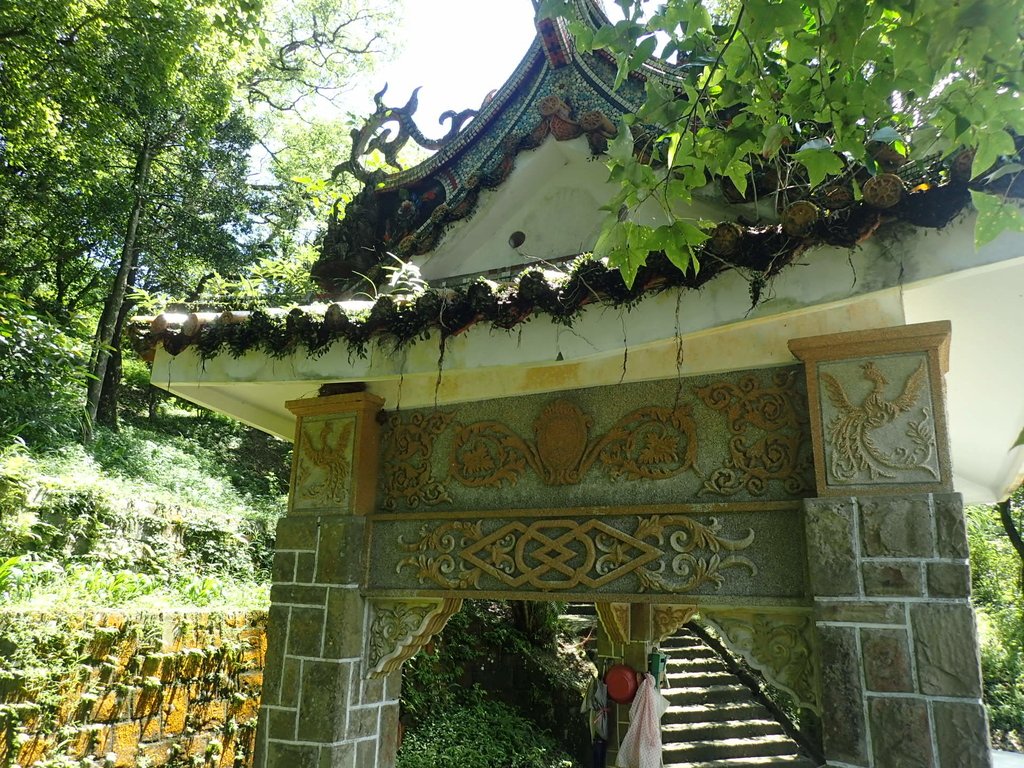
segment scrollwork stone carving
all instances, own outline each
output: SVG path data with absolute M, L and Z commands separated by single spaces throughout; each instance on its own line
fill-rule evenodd
M 696 614 L 698 609 L 696 605 L 682 605 L 656 604 L 652 607 L 652 625 L 655 642 L 660 642 L 673 635 L 683 625 L 690 621 Z
M 773 375 L 771 384 L 765 385 L 754 375 L 743 376 L 737 383 L 722 381 L 697 389 L 696 393 L 707 406 L 726 415 L 731 436 L 728 445 L 729 457 L 723 465 L 711 473 L 704 485 L 705 492 L 726 496 L 745 491 L 754 496 L 764 495 L 771 481 L 780 481 L 787 493 L 798 494 L 812 487 L 810 459 L 806 451 L 805 427 L 807 419 L 795 385 L 795 371 L 782 371 Z
M 547 405 L 533 424 L 534 440 L 529 442 L 498 421 L 484 421 L 462 426 L 455 435 L 451 455 L 451 473 L 454 480 L 467 487 L 502 487 L 515 485 L 529 467 L 546 483 L 554 486 L 578 484 L 597 461 L 613 479 L 664 479 L 693 469 L 697 451 L 696 427 L 688 406 L 640 408 L 622 417 L 604 434 L 592 439 L 589 434 L 594 421 L 574 403 L 558 398 Z
M 415 412 L 408 421 L 403 421 L 397 413 L 389 417 L 384 441 L 382 481 L 383 508 L 393 510 L 401 499 L 411 508 L 419 505 L 434 506 L 452 502 L 444 481 L 434 478 L 432 470 L 432 455 L 436 438 L 445 430 L 452 418 L 452 413 L 435 411 L 427 413 Z
M 701 608 L 701 617 L 717 628 L 725 644 L 763 674 L 770 683 L 792 695 L 798 705 L 820 713 L 820 700 L 817 680 L 816 659 L 813 649 L 813 622 L 809 613 L 754 611 L 744 609 L 710 610 Z
M 452 615 L 458 611 L 462 603 L 461 599 L 375 599 L 371 601 L 372 615 L 368 640 L 367 656 L 369 667 L 367 678 L 383 677 L 393 671 L 427 644 L 435 634 L 441 630 Z
M 612 642 L 621 644 L 629 641 L 630 633 L 630 603 L 612 602 L 595 602 L 595 611 L 607 636 Z

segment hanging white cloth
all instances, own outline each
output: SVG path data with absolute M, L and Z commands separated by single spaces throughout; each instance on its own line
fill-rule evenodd
M 630 724 L 620 747 L 616 761 L 617 768 L 662 768 L 661 718 L 669 706 L 669 702 L 660 692 L 652 675 L 645 672 L 630 709 Z

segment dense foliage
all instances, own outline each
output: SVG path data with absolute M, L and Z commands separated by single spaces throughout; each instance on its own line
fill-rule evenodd
M 433 643 L 403 666 L 402 722 L 408 725 L 398 759 L 398 768 L 561 768 L 581 764 L 588 728 L 578 710 L 588 670 L 577 644 L 561 632 L 557 616 L 558 604 L 478 601 L 467 601 Z M 565 752 L 576 753 L 576 763 Z
M 0 605 L 28 607 L 119 606 L 214 605 L 238 607 L 266 607 L 275 523 L 284 506 L 289 446 L 221 417 L 162 404 L 151 419 L 146 415 L 145 391 L 129 386 L 126 401 L 138 403 L 142 413 L 126 411 L 120 434 L 101 427 L 90 444 L 50 438 L 47 452 L 33 452 L 17 442 L 0 453 Z
M 833 0 L 747 0 L 709 4 L 698 0 L 667 0 L 650 12 L 642 0 L 618 0 L 625 19 L 595 32 L 582 23 L 570 23 L 579 49 L 608 49 L 618 62 L 620 80 L 639 68 L 658 50 L 681 80 L 677 89 L 648 80 L 646 105 L 623 122 L 607 163 L 621 191 L 607 206 L 610 215 L 596 250 L 618 267 L 629 284 L 651 251 L 662 251 L 681 269 L 696 268 L 694 252 L 707 238 L 706 223 L 689 219 L 676 207 L 713 179 L 725 179 L 734 194 L 755 204 L 756 216 L 770 218 L 791 203 L 834 188 L 857 197 L 865 183 L 889 164 L 928 163 L 966 148 L 974 154 L 967 177 L 983 178 L 1001 158 L 1011 163 L 996 171 L 1004 181 L 1021 173 L 1015 137 L 1024 132 L 1020 93 L 1024 44 L 1018 32 L 1024 21 L 1024 5 L 1017 2 L 995 4 L 984 0 L 909 2 L 893 0 L 844 3 Z M 986 242 L 1003 229 L 1024 230 L 1024 217 L 1017 205 L 1000 196 L 979 194 L 977 240 Z M 670 223 L 652 228 L 638 212 L 646 201 L 658 202 L 670 215 Z M 542 12 L 572 19 L 571 0 L 545 0 Z
M 30 379 L 62 381 L 58 401 L 87 384 L 88 397 L 70 425 L 58 419 L 57 429 L 89 434 L 95 422 L 116 429 L 122 338 L 126 320 L 146 299 L 165 303 L 169 295 L 197 300 L 207 291 L 263 294 L 265 299 L 288 302 L 309 289 L 304 267 L 312 260 L 318 230 L 310 222 L 324 220 L 323 181 L 347 145 L 347 132 L 339 119 L 316 117 L 316 99 L 346 90 L 385 48 L 389 6 L 352 0 L 303 0 L 293 3 L 257 0 L 76 0 L 59 3 L 27 0 L 0 5 L 0 349 L 15 351 L 0 372 L 11 397 L 0 397 L 0 428 L 33 442 L 43 436 L 46 409 L 22 407 L 32 400 Z
M 985 507 L 968 508 L 968 531 L 971 555 L 973 597 L 978 617 L 985 702 L 987 707 L 994 745 L 1017 750 L 1024 750 L 1024 563 L 1013 548 L 995 510 Z M 1013 496 L 1018 505 L 1024 506 L 1024 488 Z

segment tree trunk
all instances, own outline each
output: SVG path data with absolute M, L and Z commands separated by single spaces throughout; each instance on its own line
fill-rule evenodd
M 122 377 L 122 347 L 121 343 L 124 327 L 129 314 L 135 306 L 135 302 L 123 302 L 116 321 L 103 383 L 101 390 L 96 417 L 96 423 L 109 428 L 116 433 L 119 429 L 118 412 L 118 399 Z
M 92 426 L 96 421 L 100 402 L 106 380 L 106 374 L 118 319 L 122 308 L 127 290 L 128 280 L 134 264 L 135 247 L 151 166 L 156 150 L 150 137 L 146 136 L 140 148 L 133 173 L 133 201 L 127 224 L 118 271 L 105 301 L 98 325 L 90 364 L 86 403 L 86 440 L 92 440 Z
M 1001 522 L 1010 541 L 1020 560 L 1020 586 L 1024 590 L 1024 538 L 1014 519 L 1012 512 L 1012 503 L 1014 496 L 996 505 L 1000 513 Z

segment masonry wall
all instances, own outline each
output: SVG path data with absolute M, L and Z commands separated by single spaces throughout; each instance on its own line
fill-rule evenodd
M 104 613 L 85 616 L 9 613 L 0 615 L 0 766 L 28 766 L 94 759 L 117 768 L 174 766 L 234 768 L 251 765 L 265 658 L 265 612 L 219 613 L 190 611 L 164 614 L 134 614 Z M 49 673 L 19 666 L 14 646 L 25 639 L 29 625 L 40 627 L 36 657 L 48 661 Z
M 982 768 L 990 763 L 986 717 L 981 700 L 981 682 L 974 615 L 969 600 L 970 581 L 962 502 L 959 494 L 920 494 L 912 495 L 815 499 L 805 502 L 811 588 L 815 595 L 816 634 L 821 656 L 824 744 L 829 766 L 904 766 L 908 768 Z

